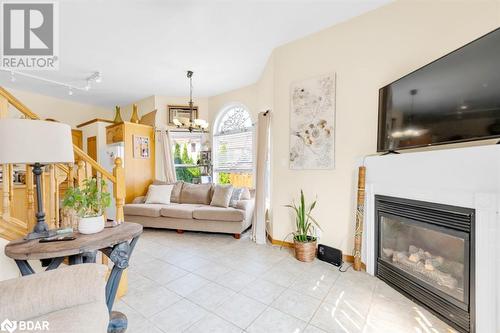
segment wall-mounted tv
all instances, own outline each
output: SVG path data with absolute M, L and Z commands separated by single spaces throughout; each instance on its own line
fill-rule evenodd
M 433 62 L 380 89 L 379 94 L 379 114 L 377 151 L 380 152 L 448 143 L 460 142 L 500 137 L 500 28 Z

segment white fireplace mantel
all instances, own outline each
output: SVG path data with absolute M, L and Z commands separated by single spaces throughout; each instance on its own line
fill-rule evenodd
M 486 146 L 406 153 L 397 155 L 374 156 L 365 158 L 366 174 L 366 191 L 365 218 L 362 255 L 369 274 L 374 274 L 375 252 L 374 246 L 375 224 L 374 195 L 378 194 L 472 208 L 476 210 L 475 231 L 475 254 L 476 332 L 493 333 L 500 332 L 500 283 L 496 277 L 500 277 L 500 239 L 499 235 L 500 223 L 498 212 L 500 205 L 500 145 Z

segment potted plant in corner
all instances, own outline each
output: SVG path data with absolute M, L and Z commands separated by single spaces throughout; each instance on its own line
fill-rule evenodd
M 103 214 L 105 209 L 110 205 L 111 199 L 110 194 L 101 190 L 106 187 L 106 182 L 102 179 L 99 183 L 95 178 L 84 180 L 83 185 L 79 187 L 68 188 L 63 201 L 63 207 L 73 209 L 76 213 L 78 217 L 78 231 L 83 234 L 90 234 L 97 233 L 103 230 L 105 223 Z
M 316 201 L 307 207 L 303 192 L 301 189 L 300 202 L 298 206 L 293 201 L 291 205 L 284 206 L 290 208 L 295 212 L 296 231 L 292 232 L 294 243 L 295 256 L 299 261 L 310 262 L 314 260 L 316 252 L 317 239 L 315 229 L 317 226 L 321 231 L 321 228 L 314 218 L 310 215 L 316 204 Z

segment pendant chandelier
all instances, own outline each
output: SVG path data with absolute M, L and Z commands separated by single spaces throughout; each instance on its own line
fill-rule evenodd
M 193 99 L 192 100 L 193 92 L 193 88 L 192 81 L 193 71 L 187 71 L 187 78 L 189 79 L 190 91 L 189 108 L 190 114 L 189 118 L 177 117 L 173 119 L 173 123 L 175 124 L 177 128 L 181 128 L 188 129 L 190 133 L 194 130 L 199 130 L 203 132 L 209 127 L 209 123 L 205 120 L 197 118 L 194 118 L 194 114 Z

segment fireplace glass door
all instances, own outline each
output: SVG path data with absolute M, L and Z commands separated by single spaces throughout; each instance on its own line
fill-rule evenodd
M 463 287 L 468 285 L 468 267 L 463 267 L 469 264 L 468 255 L 469 251 L 468 246 L 468 234 L 463 232 L 449 229 L 389 214 L 382 213 L 380 217 L 380 230 L 379 259 L 405 272 L 429 286 L 434 290 L 445 294 L 463 303 L 468 303 L 468 289 Z

